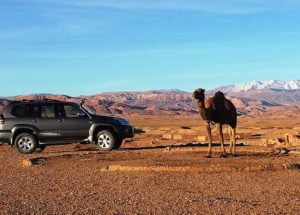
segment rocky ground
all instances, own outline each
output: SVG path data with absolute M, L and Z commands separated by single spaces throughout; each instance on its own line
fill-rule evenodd
M 64 146 L 54 146 L 46 148 L 45 152 L 28 155 L 21 155 L 15 149 L 5 145 L 0 145 L 0 214 L 300 214 L 300 159 L 297 145 L 282 143 L 271 145 L 264 145 L 262 139 L 283 136 L 288 132 L 292 134 L 299 132 L 295 126 L 299 125 L 299 119 L 291 119 L 281 122 L 276 120 L 240 119 L 238 132 L 238 136 L 246 132 L 252 134 L 238 140 L 238 157 L 219 158 L 220 150 L 219 144 L 215 144 L 213 158 L 209 159 L 205 158 L 207 148 L 205 142 L 199 143 L 194 141 L 194 131 L 199 135 L 205 135 L 204 130 L 198 119 L 189 120 L 185 119 L 176 120 L 170 119 L 137 118 L 131 120 L 142 132 L 133 139 L 125 142 L 120 150 L 111 152 L 98 152 L 93 145 L 81 145 L 75 144 Z M 171 134 L 177 136 L 180 132 L 182 139 L 164 139 L 162 135 Z
M 299 156 L 275 152 L 264 147 L 238 146 L 239 157 L 219 158 L 219 153 L 215 151 L 214 158 L 210 159 L 205 158 L 205 148 L 199 145 L 176 147 L 132 147 L 127 143 L 122 150 L 111 152 L 97 152 L 91 145 L 77 147 L 77 145 L 50 147 L 40 154 L 21 155 L 8 146 L 0 146 L 0 155 L 1 168 L 0 177 L 0 208 L 1 214 L 124 214 L 250 214 L 300 214 L 300 185 Z

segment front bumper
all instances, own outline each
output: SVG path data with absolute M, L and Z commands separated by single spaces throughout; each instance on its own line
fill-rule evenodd
M 118 131 L 119 135 L 122 139 L 126 138 L 130 138 L 134 137 L 135 131 L 134 127 L 129 125 L 122 125 L 118 127 Z

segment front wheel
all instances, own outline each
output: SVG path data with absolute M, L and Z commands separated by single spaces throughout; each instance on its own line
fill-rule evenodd
M 36 138 L 31 134 L 27 133 L 22 133 L 18 135 L 15 140 L 15 146 L 18 151 L 24 154 L 29 154 L 34 152 L 38 145 L 37 142 Z
M 117 140 L 117 139 L 113 133 L 111 131 L 107 130 L 103 130 L 99 132 L 98 131 L 97 138 L 97 144 L 96 144 L 98 149 L 104 151 L 108 151 L 112 150 L 116 146 Z

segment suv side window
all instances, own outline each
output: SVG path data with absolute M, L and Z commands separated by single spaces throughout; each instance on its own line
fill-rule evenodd
M 12 111 L 12 115 L 16 116 L 17 117 L 23 118 L 28 117 L 28 118 L 37 117 L 39 116 L 39 109 L 38 105 L 28 104 L 21 104 L 13 107 Z
M 68 118 L 75 118 L 85 115 L 85 113 L 77 107 L 72 105 L 65 105 L 63 106 L 64 108 L 65 116 Z
M 42 105 L 41 108 L 41 117 L 44 118 L 55 118 L 55 110 L 54 105 L 50 105 L 50 104 L 48 105 Z

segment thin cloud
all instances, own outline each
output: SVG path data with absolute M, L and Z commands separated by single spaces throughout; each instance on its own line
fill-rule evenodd
M 198 11 L 210 13 L 227 14 L 243 14 L 256 13 L 264 11 L 275 10 L 283 10 L 287 9 L 292 10 L 299 9 L 300 4 L 299 1 L 291 0 L 280 1 L 276 0 L 208 0 L 140 0 L 67 0 L 63 1 L 59 0 L 4 0 L 4 2 L 13 2 L 32 3 L 40 5 L 62 5 L 74 7 L 88 7 L 111 8 L 121 9 L 142 10 L 168 10 L 191 11 Z

